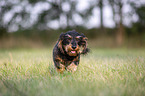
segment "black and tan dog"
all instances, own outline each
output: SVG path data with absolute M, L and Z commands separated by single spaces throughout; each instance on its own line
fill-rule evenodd
M 80 56 L 81 54 L 85 54 L 90 50 L 87 47 L 87 37 L 83 34 L 81 34 L 75 31 L 69 31 L 65 33 L 63 33 L 61 34 L 58 41 L 53 50 L 53 59 L 55 67 L 56 68 L 58 72 L 63 73 L 63 71 L 67 70 L 68 71 L 73 72 L 77 70 L 77 66 L 79 65 Z

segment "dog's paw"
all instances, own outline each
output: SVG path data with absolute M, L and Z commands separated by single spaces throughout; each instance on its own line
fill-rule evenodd
M 66 68 L 67 70 L 67 71 L 71 72 L 75 72 L 77 69 L 77 65 L 76 65 L 73 63 L 71 64 Z

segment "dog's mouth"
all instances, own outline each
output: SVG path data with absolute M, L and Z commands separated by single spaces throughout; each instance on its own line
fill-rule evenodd
M 76 51 L 73 50 L 69 52 L 73 53 L 71 54 L 76 54 Z
M 64 46 L 65 50 L 69 56 L 77 56 L 79 52 L 79 48 L 74 49 L 73 50 L 69 44 L 68 46 Z
M 76 56 L 77 55 L 77 51 L 73 50 L 72 50 L 67 53 L 71 56 Z

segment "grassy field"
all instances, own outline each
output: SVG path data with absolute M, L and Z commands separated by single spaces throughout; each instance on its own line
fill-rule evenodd
M 145 96 L 145 49 L 92 49 L 90 53 L 86 56 L 82 56 L 78 70 L 74 73 L 65 72 L 64 74 L 58 74 L 55 70 L 53 65 L 52 56 L 52 48 L 47 49 L 11 49 L 7 50 L 3 49 L 0 49 L 0 96 Z

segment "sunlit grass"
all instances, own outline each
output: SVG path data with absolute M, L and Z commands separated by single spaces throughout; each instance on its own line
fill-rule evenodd
M 22 49 L 0 50 L 0 96 L 57 96 L 113 96 L 144 96 L 145 94 L 145 49 L 130 49 L 132 50 L 124 49 L 92 49 L 90 53 L 86 56 L 82 56 L 78 70 L 74 73 L 65 72 L 64 74 L 58 74 L 55 70 L 53 65 L 52 56 L 52 49 Z

